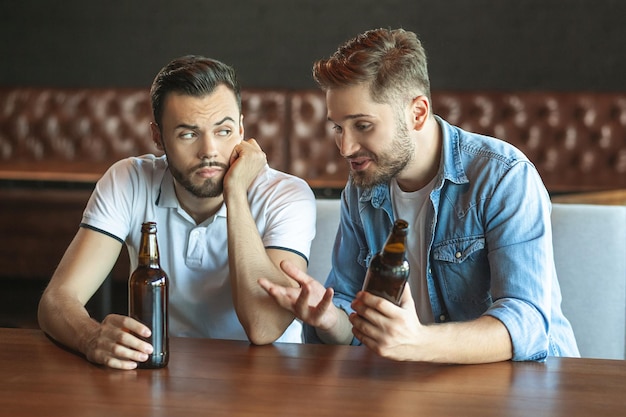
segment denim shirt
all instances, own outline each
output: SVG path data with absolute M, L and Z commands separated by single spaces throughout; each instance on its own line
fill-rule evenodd
M 580 356 L 571 326 L 561 311 L 561 297 L 553 257 L 549 196 L 533 164 L 518 150 L 504 141 L 464 131 L 437 117 L 443 140 L 441 163 L 430 199 L 434 208 L 432 218 L 427 219 L 427 234 L 428 260 L 426 277 L 431 306 L 436 322 L 465 321 L 488 315 L 495 317 L 505 325 L 511 337 L 513 348 L 513 360 L 545 360 L 547 356 Z M 341 219 L 332 259 L 332 267 L 325 285 L 334 289 L 334 303 L 349 314 L 353 311 L 350 305 L 356 294 L 361 288 L 370 259 L 382 249 L 394 220 L 389 184 L 385 184 L 362 190 L 349 181 L 342 193 Z M 305 341 L 321 342 L 312 328 L 305 326 Z M 361 343 L 354 338 L 353 344 Z

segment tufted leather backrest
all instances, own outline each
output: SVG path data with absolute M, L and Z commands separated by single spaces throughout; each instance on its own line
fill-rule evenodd
M 16 176 L 32 174 L 35 178 L 38 172 L 59 173 L 74 173 L 97 178 L 114 161 L 128 155 L 137 155 L 152 150 L 149 127 L 150 115 L 150 106 L 144 91 L 135 90 L 91 89 L 68 90 L 60 89 L 14 88 L 0 91 L 0 159 L 2 163 L 2 171 L 16 171 Z
M 519 147 L 535 163 L 549 190 L 555 192 L 626 188 L 626 94 L 611 93 L 491 92 L 433 92 L 433 111 L 452 123 L 469 130 L 498 137 Z M 119 88 L 82 89 L 0 87 L 0 178 L 23 179 L 52 179 L 94 182 L 114 162 L 124 157 L 158 151 L 151 142 L 149 123 L 152 118 L 148 90 Z M 241 91 L 246 137 L 256 137 L 264 149 L 272 166 L 304 178 L 314 187 L 342 188 L 348 174 L 347 164 L 340 157 L 327 121 L 324 94 L 318 90 L 249 89 Z
M 87 181 L 96 181 L 112 163 L 125 157 L 159 152 L 152 142 L 149 125 L 152 115 L 148 89 L 71 89 L 22 88 L 0 88 L 0 178 L 21 179 L 41 179 Z M 267 153 L 270 164 L 281 170 L 286 170 L 287 148 L 285 143 L 288 136 L 288 96 L 286 92 L 270 90 L 247 90 L 242 92 L 242 104 L 246 137 L 257 137 Z
M 433 112 L 451 123 L 470 131 L 497 137 L 513 144 L 522 150 L 537 167 L 549 191 L 558 192 L 621 188 L 626 187 L 626 94 L 610 93 L 521 92 L 517 93 L 495 92 L 452 92 L 434 91 L 433 96 Z M 295 124 L 291 138 L 291 170 L 298 175 L 317 181 L 335 184 L 347 179 L 347 165 L 338 158 L 332 135 L 325 120 L 325 106 L 324 95 L 319 91 L 292 92 L 292 120 Z
M 450 122 L 468 130 L 494 136 L 512 143 L 523 151 L 536 166 L 550 191 L 575 191 L 626 187 L 626 94 L 598 93 L 556 93 L 536 92 L 514 93 L 442 93 L 434 97 L 434 107 L 436 112 Z

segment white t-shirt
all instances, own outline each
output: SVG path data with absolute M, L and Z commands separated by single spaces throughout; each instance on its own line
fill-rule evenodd
M 216 214 L 199 225 L 182 209 L 175 195 L 173 180 L 165 158 L 151 155 L 124 159 L 114 164 L 98 182 L 83 214 L 82 226 L 98 230 L 126 243 L 129 252 L 131 273 L 137 266 L 142 222 L 156 221 L 161 265 L 170 278 L 169 297 L 169 331 L 172 336 L 248 340 L 236 315 L 232 300 L 228 262 L 226 208 L 223 204 Z M 250 209 L 265 247 L 282 248 L 299 254 L 308 259 L 311 242 L 315 234 L 316 209 L 314 196 L 310 188 L 302 179 L 266 167 L 255 180 L 248 192 Z M 278 341 L 300 343 L 302 339 L 302 325 L 295 319 Z
M 429 295 L 426 274 L 427 256 L 429 243 L 426 239 L 429 234 L 426 229 L 426 222 L 429 212 L 434 211 L 429 197 L 435 183 L 434 179 L 427 185 L 421 189 L 413 192 L 405 192 L 400 189 L 395 179 L 391 183 L 390 191 L 395 217 L 407 221 L 409 225 L 409 232 L 407 236 L 407 258 L 410 268 L 409 283 L 411 290 L 411 294 L 415 303 L 419 319 L 422 324 L 433 323 L 434 321 Z

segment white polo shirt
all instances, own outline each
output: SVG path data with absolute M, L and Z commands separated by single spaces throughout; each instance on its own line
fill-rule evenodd
M 84 212 L 81 226 L 88 227 L 107 234 L 125 243 L 129 251 L 131 273 L 137 266 L 142 222 L 156 221 L 161 264 L 170 279 L 169 296 L 169 326 L 171 336 L 248 340 L 244 330 L 237 318 L 232 300 L 228 262 L 226 208 L 223 204 L 216 214 L 199 225 L 181 208 L 175 194 L 173 181 L 165 157 L 146 156 L 126 158 L 114 164 L 98 182 Z M 266 166 L 253 183 L 248 193 L 250 208 L 265 247 L 280 248 L 294 252 L 308 260 L 311 242 L 315 234 L 316 209 L 314 196 L 306 181 Z M 295 319 L 278 341 L 300 343 L 302 339 L 301 323 Z

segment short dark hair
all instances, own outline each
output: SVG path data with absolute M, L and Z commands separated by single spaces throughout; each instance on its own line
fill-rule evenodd
M 428 75 L 426 54 L 422 44 L 415 33 L 401 29 L 394 30 L 381 28 L 367 31 L 342 44 L 330 58 L 317 61 L 313 67 L 313 77 L 322 90 L 352 86 L 360 84 L 368 84 L 372 98 L 375 102 L 384 103 L 413 94 L 418 90 L 430 100 L 430 83 Z
M 211 94 L 217 86 L 224 85 L 234 92 L 240 113 L 242 109 L 240 86 L 233 68 L 217 60 L 196 55 L 188 55 L 173 60 L 159 71 L 152 84 L 150 92 L 154 121 L 160 126 L 163 113 L 163 107 L 165 99 L 170 92 L 199 97 Z

